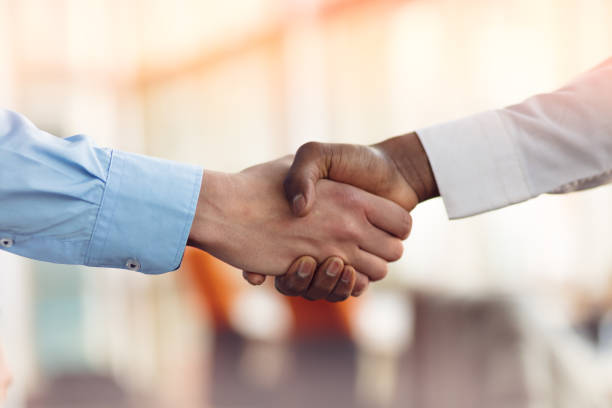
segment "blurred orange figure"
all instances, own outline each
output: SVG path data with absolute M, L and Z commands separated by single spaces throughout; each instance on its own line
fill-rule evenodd
M 224 330 L 230 328 L 230 311 L 234 301 L 249 288 L 242 278 L 236 279 L 237 270 L 213 257 L 205 252 L 191 248 L 187 248 L 182 266 L 182 270 L 199 295 L 202 304 L 210 313 L 217 330 Z M 295 334 L 304 337 L 327 335 L 332 336 L 351 336 L 351 322 L 355 312 L 358 299 L 352 298 L 346 301 L 338 303 L 331 303 L 323 300 L 319 301 L 310 301 L 296 297 L 287 297 L 277 294 L 283 301 L 288 302 L 294 318 L 293 327 Z M 270 290 L 262 287 L 256 290 Z

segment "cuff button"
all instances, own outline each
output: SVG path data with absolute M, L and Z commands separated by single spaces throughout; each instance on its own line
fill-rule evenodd
M 9 248 L 13 246 L 14 242 L 12 239 L 8 238 L 3 238 L 1 239 L 0 240 L 0 245 L 5 248 Z
M 139 271 L 141 267 L 140 263 L 135 259 L 131 258 L 126 261 L 126 265 L 127 269 L 134 271 Z

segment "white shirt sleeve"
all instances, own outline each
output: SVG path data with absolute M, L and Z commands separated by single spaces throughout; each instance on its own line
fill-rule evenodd
M 552 93 L 535 96 L 520 104 L 419 130 L 417 132 L 430 160 L 435 177 L 450 218 L 460 218 L 503 207 L 532 198 L 544 193 L 563 193 L 585 189 L 612 182 L 612 58 L 593 70 L 584 74 L 565 87 Z

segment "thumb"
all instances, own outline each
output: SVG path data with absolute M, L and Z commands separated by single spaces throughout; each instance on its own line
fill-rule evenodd
M 327 177 L 328 173 L 330 160 L 329 151 L 323 144 L 315 142 L 310 142 L 301 146 L 296 153 L 293 163 L 288 173 L 284 182 L 285 195 L 291 206 L 292 210 L 296 216 L 306 216 L 311 210 L 316 198 L 315 187 L 318 180 Z
M 263 284 L 266 280 L 266 276 L 258 273 L 243 271 L 243 278 L 252 285 L 257 286 L 259 286 Z

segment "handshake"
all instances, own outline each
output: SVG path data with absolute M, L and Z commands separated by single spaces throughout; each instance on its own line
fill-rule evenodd
M 244 277 L 252 284 L 261 285 L 268 275 L 276 276 L 276 288 L 285 295 L 333 301 L 341 301 L 364 292 L 370 281 L 382 280 L 387 275 L 387 263 L 400 260 L 403 250 L 402 241 L 409 236 L 412 220 L 409 212 L 420 202 L 438 196 L 437 186 L 426 154 L 416 134 L 412 133 L 371 146 L 309 143 L 302 146 L 293 158 L 289 156 L 249 168 L 235 175 L 205 171 L 199 199 L 188 243 L 244 271 Z

